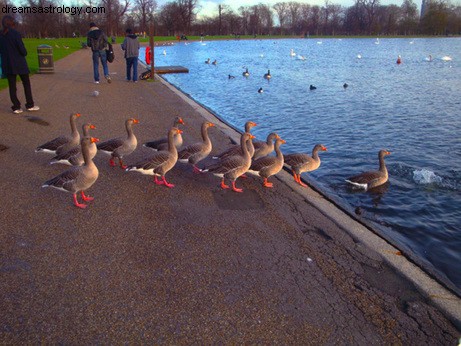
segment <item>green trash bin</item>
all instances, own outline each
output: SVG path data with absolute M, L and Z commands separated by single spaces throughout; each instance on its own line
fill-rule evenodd
M 52 47 L 48 45 L 39 45 L 37 48 L 39 67 L 38 73 L 54 73 L 53 51 Z

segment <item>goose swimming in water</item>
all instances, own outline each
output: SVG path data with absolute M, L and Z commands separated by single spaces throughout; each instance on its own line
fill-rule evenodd
M 248 68 L 246 68 L 245 72 L 244 72 L 241 74 L 245 77 L 248 77 L 250 74 L 248 70 Z
M 315 90 L 318 88 L 316 87 L 315 86 L 311 84 L 309 88 L 311 90 Z
M 345 181 L 357 188 L 368 190 L 382 185 L 388 181 L 388 172 L 384 161 L 384 157 L 391 154 L 388 150 L 380 150 L 378 155 L 379 161 L 379 171 L 371 171 L 365 172 L 347 179 Z
M 210 64 L 210 58 L 208 58 L 205 62 L 206 64 Z
M 258 93 L 263 93 L 264 91 L 262 87 L 258 89 Z
M 271 79 L 271 74 L 269 69 L 268 71 L 265 75 L 264 73 L 264 78 L 267 79 Z

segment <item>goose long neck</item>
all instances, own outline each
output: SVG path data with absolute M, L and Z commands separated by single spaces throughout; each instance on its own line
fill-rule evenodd
M 90 155 L 89 147 L 91 143 L 88 142 L 88 138 L 84 138 L 82 141 L 81 147 L 82 155 L 84 160 L 84 164 L 85 166 L 89 166 L 94 165 L 94 163 Z
M 174 146 L 174 141 L 175 131 L 170 131 L 168 134 L 168 148 L 170 153 L 177 153 L 177 149 L 175 145 Z
M 312 152 L 312 158 L 317 162 L 321 161 L 320 160 L 320 157 L 318 151 L 319 153 L 320 147 L 316 146 L 315 146 Z
M 282 157 L 283 159 L 283 155 L 280 149 L 280 147 L 282 143 L 283 142 L 277 141 L 276 140 L 274 151 L 275 149 L 276 156 L 277 158 L 281 158 Z
M 89 128 L 91 128 L 87 125 L 83 125 L 82 129 L 83 135 L 84 137 L 88 137 L 89 135 Z
M 73 114 L 70 118 L 70 123 L 72 134 L 74 134 L 74 135 L 78 133 L 77 127 L 76 124 L 76 116 L 74 115 Z
M 132 123 L 131 121 L 127 121 L 126 124 L 126 130 L 129 138 L 133 137 L 134 135 L 132 127 Z
M 249 136 L 243 135 L 241 138 L 241 145 L 242 151 L 245 157 L 250 158 L 251 158 L 248 148 L 247 142 L 251 142 L 251 138 Z
M 379 170 L 382 172 L 387 174 L 387 167 L 386 167 L 384 159 L 384 155 L 380 154 L 379 157 Z
M 208 127 L 206 126 L 202 126 L 201 131 L 202 138 L 204 142 L 209 142 L 210 140 L 208 134 Z

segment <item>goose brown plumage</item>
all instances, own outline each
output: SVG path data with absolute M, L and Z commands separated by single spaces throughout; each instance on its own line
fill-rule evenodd
M 125 125 L 127 133 L 127 138 L 116 138 L 108 140 L 97 145 L 97 149 L 111 156 L 109 163 L 110 163 L 110 166 L 115 166 L 114 158 L 118 158 L 120 167 L 125 170 L 127 166 L 123 164 L 122 158 L 127 155 L 131 154 L 135 150 L 137 146 L 137 139 L 134 133 L 132 128 L 133 124 L 137 124 L 139 123 L 138 119 L 130 118 L 125 121 Z
M 241 155 L 243 154 L 240 143 L 232 146 L 223 152 L 218 155 L 213 157 L 215 159 L 223 159 L 230 156 L 237 155 Z M 246 132 L 250 133 L 252 128 L 258 125 L 255 122 L 251 121 L 247 121 L 244 128 Z M 247 142 L 249 153 L 252 158 L 255 150 L 253 143 L 253 141 L 249 141 Z
M 379 171 L 371 171 L 365 172 L 355 176 L 350 177 L 345 181 L 351 184 L 355 187 L 367 190 L 382 185 L 388 181 L 388 172 L 385 164 L 384 157 L 391 154 L 388 150 L 380 150 L 378 154 L 379 162 Z
M 38 152 L 43 152 L 56 154 L 60 154 L 65 152 L 75 147 L 80 145 L 80 135 L 77 129 L 76 123 L 76 119 L 82 115 L 78 113 L 70 114 L 70 119 L 71 133 L 70 135 L 62 136 L 57 137 L 37 147 L 35 151 Z
M 84 160 L 83 155 L 81 149 L 81 144 L 59 155 L 57 155 L 51 159 L 50 164 L 60 163 L 73 166 L 79 166 L 83 164 Z M 94 129 L 96 128 L 92 123 L 87 123 L 82 125 L 82 129 L 83 137 L 90 137 L 89 132 L 90 129 Z M 90 158 L 93 159 L 97 152 L 97 148 L 95 143 L 90 143 L 89 150 Z
M 253 161 L 250 167 L 249 172 L 257 174 L 264 179 L 263 182 L 263 186 L 271 188 L 273 185 L 272 183 L 268 182 L 268 178 L 273 175 L 277 174 L 283 167 L 284 163 L 284 157 L 280 149 L 281 144 L 287 143 L 286 141 L 278 137 L 275 141 L 275 148 L 276 156 L 265 156 Z
M 90 156 L 89 150 L 90 144 L 98 141 L 98 138 L 88 137 L 84 137 L 81 141 L 81 149 L 85 163 L 81 166 L 74 166 L 55 177 L 45 182 L 42 187 L 52 187 L 63 191 L 72 193 L 73 197 L 74 205 L 82 209 L 87 207 L 87 204 L 79 203 L 77 199 L 77 193 L 80 192 L 83 200 L 86 201 L 90 201 L 95 198 L 88 196 L 83 193 L 94 184 L 98 177 L 99 173 L 97 168 Z
M 294 179 L 297 183 L 304 187 L 308 186 L 302 182 L 300 176 L 301 173 L 313 171 L 320 167 L 321 161 L 319 155 L 319 151 L 327 151 L 327 148 L 321 144 L 314 145 L 312 152 L 312 156 L 302 153 L 298 153 L 288 154 L 284 156 L 286 164 L 291 168 Z
M 163 138 L 156 140 L 144 143 L 143 146 L 157 151 L 168 150 L 168 137 L 163 137 Z M 182 134 L 178 133 L 174 135 L 174 144 L 178 150 L 181 146 L 182 146 L 183 142 Z M 174 120 L 173 127 L 178 128 L 180 124 L 184 125 L 184 121 L 183 120 L 180 116 L 176 116 Z
M 202 141 L 188 146 L 181 150 L 178 154 L 178 158 L 180 162 L 187 162 L 193 165 L 193 170 L 195 173 L 199 173 L 202 171 L 197 167 L 197 163 L 202 160 L 208 156 L 212 149 L 212 144 L 208 134 L 208 128 L 216 125 L 210 122 L 204 122 L 201 127 L 201 131 Z
M 248 171 L 251 165 L 251 157 L 248 148 L 247 142 L 253 139 L 255 137 L 251 134 L 246 132 L 241 135 L 241 142 L 242 154 L 238 154 L 233 156 L 227 157 L 215 164 L 211 165 L 203 170 L 218 176 L 222 177 L 221 186 L 222 189 L 226 189 L 230 187 L 225 184 L 225 179 L 229 179 L 232 183 L 232 190 L 236 192 L 243 192 L 243 189 L 240 189 L 235 186 L 235 182 L 237 178 L 241 176 Z
M 253 143 L 255 150 L 253 157 L 253 160 L 257 160 L 258 158 L 266 156 L 270 154 L 274 149 L 274 140 L 278 139 L 280 138 L 278 134 L 274 132 L 268 135 L 266 140 L 265 142 L 261 141 L 255 142 Z
M 174 167 L 178 159 L 178 154 L 176 146 L 174 144 L 174 136 L 183 133 L 180 129 L 173 127 L 168 132 L 168 151 L 159 151 L 139 162 L 133 165 L 128 166 L 126 170 L 129 171 L 137 171 L 143 174 L 150 175 L 154 175 L 154 182 L 158 185 L 164 185 L 171 188 L 175 186 L 166 181 L 165 174 Z M 163 180 L 158 180 L 156 176 L 160 176 Z

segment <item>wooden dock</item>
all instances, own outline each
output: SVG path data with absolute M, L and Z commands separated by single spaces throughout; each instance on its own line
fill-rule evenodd
M 154 69 L 155 69 L 155 73 L 160 74 L 179 73 L 189 73 L 189 69 L 186 68 L 182 66 L 155 66 Z

